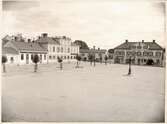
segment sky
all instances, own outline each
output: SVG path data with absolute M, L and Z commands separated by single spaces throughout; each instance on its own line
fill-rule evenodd
M 60 36 L 65 35 L 69 37 L 73 40 L 82 40 L 86 42 L 90 48 L 94 45 L 101 48 L 108 49 L 113 48 L 125 41 L 126 38 L 130 41 L 137 42 L 143 40 L 148 42 L 152 42 L 152 40 L 156 40 L 161 46 L 165 47 L 165 4 L 162 2 L 152 2 L 144 1 L 140 2 L 118 1 L 100 0 L 39 0 L 29 1 L 21 0 L 9 1 L 5 0 L 2 7 L 3 9 L 2 22 L 4 35 L 8 34 L 11 35 L 21 33 L 25 36 L 29 38 L 37 37 L 42 33 L 47 32 L 51 36 Z

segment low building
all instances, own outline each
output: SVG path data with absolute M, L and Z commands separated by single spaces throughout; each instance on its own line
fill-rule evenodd
M 143 65 L 149 64 L 159 66 L 163 66 L 164 56 L 163 58 L 164 50 L 159 44 L 158 45 L 154 39 L 153 42 L 144 42 L 144 40 L 141 41 L 143 42 L 128 42 L 128 40 L 125 41 L 125 42 L 118 46 L 114 48 L 114 63 L 128 63 L 130 57 L 132 61 L 132 64 Z
M 80 51 L 80 55 L 83 61 L 88 61 L 89 59 L 89 57 L 90 55 L 95 56 L 96 61 L 100 61 L 100 59 L 101 57 L 103 62 L 106 54 L 107 56 L 107 50 L 98 48 L 99 49 L 80 49 L 79 53 Z
M 13 40 L 8 42 L 3 46 L 2 50 L 4 55 L 6 55 L 8 59 L 8 63 L 14 64 L 18 64 L 20 65 L 25 64 L 29 64 L 33 63 L 32 60 L 34 55 L 37 54 L 40 58 L 40 63 L 47 63 L 47 57 L 46 59 L 47 54 L 47 50 L 41 46 L 37 43 L 29 42 L 25 42 L 17 40 Z

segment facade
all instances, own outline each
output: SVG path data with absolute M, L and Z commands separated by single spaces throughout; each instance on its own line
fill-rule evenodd
M 40 45 L 46 49 L 47 49 L 48 53 L 47 54 L 47 58 L 48 62 L 57 62 L 57 58 L 59 57 L 63 59 L 63 61 L 76 61 L 75 59 L 77 54 L 79 54 L 79 46 L 74 44 L 70 38 L 64 36 L 54 37 L 47 37 L 49 36 L 45 33 L 43 34 L 42 35 L 42 36 L 38 38 L 35 42 L 39 43 Z
M 18 51 L 14 49 L 9 47 L 8 49 L 8 47 L 4 47 L 3 49 L 2 47 L 2 55 L 6 56 L 7 57 L 7 61 L 6 64 L 20 64 L 18 63 L 19 61 L 19 52 Z
M 144 40 L 141 41 L 143 42 L 128 42 L 128 40 L 125 41 L 125 42 L 118 46 L 114 48 L 114 63 L 128 63 L 130 57 L 132 61 L 132 64 L 143 65 L 149 64 L 159 66 L 163 66 L 164 56 L 164 49 L 153 40 L 153 42 L 144 42 Z
M 2 39 L 2 49 L 3 55 L 7 56 L 8 60 L 10 60 L 6 63 L 11 64 L 15 64 L 19 65 L 26 64 L 30 64 L 34 63 L 32 61 L 34 55 L 36 54 L 38 55 L 40 59 L 40 63 L 44 64 L 47 63 L 57 62 L 57 58 L 60 57 L 64 60 L 62 61 L 76 61 L 76 55 L 79 54 L 79 46 L 73 43 L 71 39 L 67 37 L 63 36 L 57 37 L 48 37 L 46 33 L 43 33 L 37 40 L 31 41 L 29 38 L 27 42 L 21 35 L 17 36 L 11 36 L 11 37 L 7 35 L 6 37 Z
M 96 61 L 100 61 L 100 59 L 101 57 L 103 62 L 106 54 L 107 55 L 106 51 L 107 53 L 107 50 L 101 49 L 97 48 L 99 49 L 80 49 L 80 55 L 83 61 L 88 61 L 89 60 L 89 56 L 92 55 L 94 56 L 95 54 L 95 57 Z
M 14 62 L 10 62 L 8 63 L 20 65 L 25 64 L 30 64 L 34 63 L 32 61 L 34 55 L 37 54 L 40 58 L 40 63 L 47 63 L 46 54 L 47 56 L 47 50 L 42 47 L 38 44 L 36 43 L 32 43 L 31 41 L 31 43 L 19 41 L 13 40 L 11 41 L 10 41 L 5 44 L 2 49 L 4 49 L 4 53 L 3 54 L 7 56 L 9 62 L 10 59 L 11 60 Z M 9 50 L 13 50 L 14 52 L 14 50 L 18 53 L 16 54 L 11 54 L 10 55 Z

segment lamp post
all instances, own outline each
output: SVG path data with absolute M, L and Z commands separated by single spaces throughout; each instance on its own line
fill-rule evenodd
M 130 55 L 129 62 L 129 66 L 128 75 L 131 75 L 131 57 Z
M 93 46 L 94 52 L 94 67 L 96 65 L 95 62 L 96 57 L 95 56 L 95 46 Z

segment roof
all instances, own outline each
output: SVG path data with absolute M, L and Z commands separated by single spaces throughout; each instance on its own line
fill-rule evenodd
M 3 47 L 2 50 L 2 54 L 15 54 L 15 55 L 19 54 L 18 51 L 13 48 L 7 47 Z
M 131 46 L 134 46 L 136 44 L 143 44 L 148 46 L 148 49 L 153 50 L 163 50 L 163 48 L 155 42 L 125 42 L 120 45 L 114 48 L 115 49 L 131 49 Z
M 32 43 L 17 41 L 12 41 L 9 43 L 12 43 L 18 50 L 22 52 L 26 51 L 35 52 L 46 52 L 48 51 L 37 43 L 34 43 L 30 42 Z
M 58 44 L 59 45 L 60 44 L 59 39 L 59 38 L 45 37 L 41 37 L 40 39 L 36 40 L 36 42 L 43 43 L 54 44 Z
M 114 53 L 114 49 L 109 49 L 108 52 L 110 53 Z
M 93 52 L 98 53 L 104 53 L 108 50 L 102 49 L 98 50 L 98 49 L 93 50 L 95 49 L 80 49 L 80 53 L 95 53 Z

